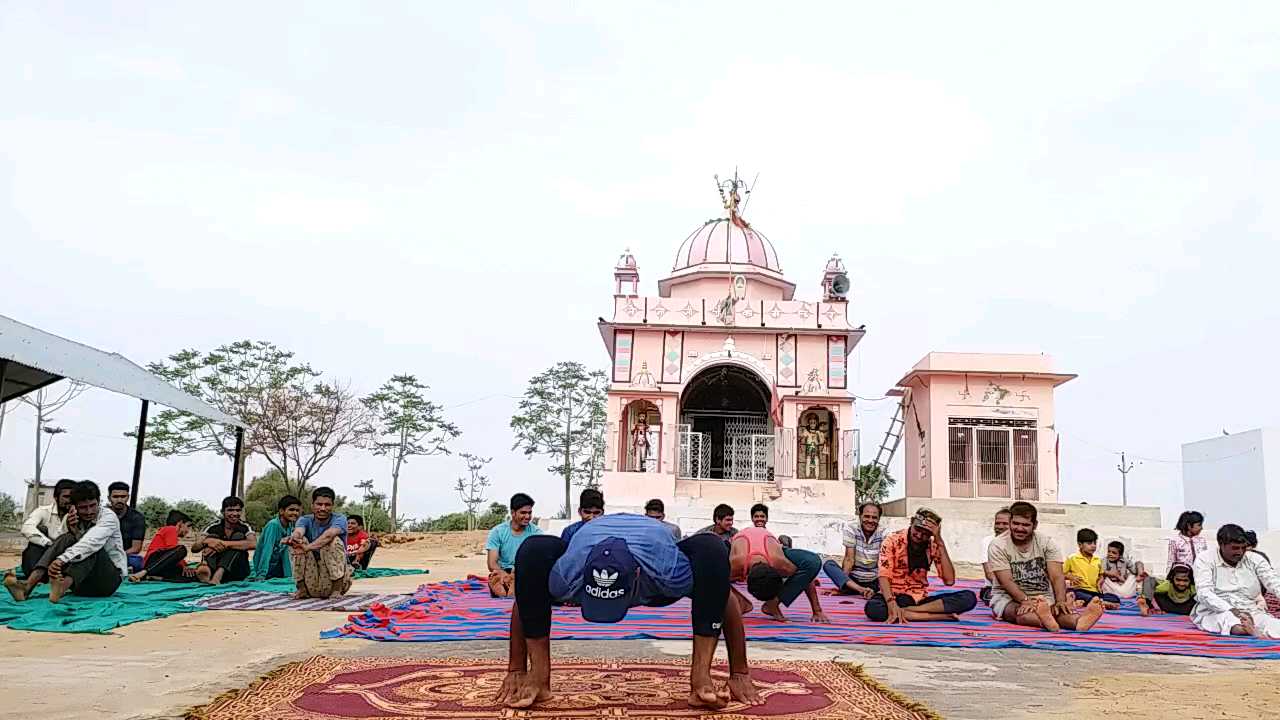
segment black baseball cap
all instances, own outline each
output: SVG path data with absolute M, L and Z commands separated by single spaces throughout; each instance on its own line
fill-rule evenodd
M 638 566 L 625 541 L 619 538 L 609 537 L 596 544 L 588 554 L 583 570 L 583 585 L 578 597 L 583 618 L 589 622 L 602 623 L 616 623 L 623 619 L 632 603 Z

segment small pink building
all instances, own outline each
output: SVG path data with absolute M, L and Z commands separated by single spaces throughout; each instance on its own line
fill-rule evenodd
M 1057 503 L 1059 495 L 1057 436 L 1054 426 L 1054 389 L 1077 375 L 1053 372 L 1050 357 L 1043 355 L 932 352 L 925 356 L 899 381 L 892 393 L 902 395 L 906 498 L 969 498 Z
M 795 299 L 796 286 L 785 277 L 773 244 L 739 214 L 739 184 L 736 179 L 721 185 L 725 216 L 702 223 L 679 245 L 670 274 L 658 281 L 656 295 L 640 295 L 639 263 L 628 251 L 617 261 L 613 315 L 598 325 L 612 362 L 608 402 L 607 456 L 602 484 L 609 506 L 638 506 L 648 499 L 709 498 L 732 503 L 791 497 L 839 503 L 844 512 L 853 503 L 852 477 L 858 465 L 858 440 L 846 370 L 849 355 L 864 334 L 849 322 L 848 282 L 841 260 L 834 256 L 813 278 L 822 293 L 812 300 Z

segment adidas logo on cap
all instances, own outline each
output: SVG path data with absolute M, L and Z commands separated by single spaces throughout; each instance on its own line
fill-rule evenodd
M 607 570 L 593 569 L 592 573 L 595 583 L 602 588 L 610 588 L 618 578 L 618 573 Z

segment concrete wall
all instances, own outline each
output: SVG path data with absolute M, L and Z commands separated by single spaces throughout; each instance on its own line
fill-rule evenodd
M 1231 522 L 1260 531 L 1280 528 L 1280 430 L 1253 430 L 1184 444 L 1182 448 L 1182 471 L 1184 507 L 1202 512 L 1208 522 L 1216 524 Z M 1264 460 L 1267 449 L 1272 449 L 1273 465 L 1269 472 Z
M 1040 523 L 1066 524 L 1081 527 L 1091 527 L 1095 524 L 1134 527 L 1161 528 L 1161 512 L 1159 507 L 1080 504 L 1035 503 Z M 885 515 L 910 518 L 922 506 L 938 512 L 942 517 L 989 523 L 998 509 L 1010 503 L 1006 500 L 952 499 L 942 498 L 913 498 L 909 497 L 883 503 Z
M 1121 540 L 1132 557 L 1143 562 L 1151 573 L 1161 577 L 1167 570 L 1167 541 L 1173 530 L 1156 527 L 1136 527 L 1099 523 L 1087 518 L 1088 522 L 1078 525 L 1043 521 L 1037 530 L 1053 538 L 1066 553 L 1076 552 L 1075 534 L 1078 527 L 1090 527 L 1099 533 L 1101 546 L 1112 540 Z M 839 557 L 843 552 L 841 537 L 842 526 L 852 517 L 852 512 L 837 514 L 801 514 L 789 513 L 766 501 L 771 509 L 769 528 L 776 534 L 790 534 L 796 546 Z M 949 517 L 944 514 L 943 530 L 951 556 L 955 562 L 973 567 L 982 564 L 984 550 L 980 545 L 981 539 L 991 533 L 991 522 Z M 713 506 L 722 500 L 695 501 L 664 496 L 667 510 L 667 520 L 678 524 L 687 534 L 711 524 Z M 1280 557 L 1280 530 L 1260 534 L 1260 548 L 1273 557 Z M 642 504 L 626 505 L 615 502 L 606 496 L 606 512 L 624 512 L 643 513 Z M 736 510 L 735 522 L 739 526 L 749 524 L 748 511 L 751 503 L 730 503 Z M 906 518 L 885 516 L 883 523 L 887 530 L 898 530 L 906 526 Z M 542 529 L 558 533 L 567 521 L 542 521 Z M 1216 525 L 1203 530 L 1212 550 L 1215 546 Z

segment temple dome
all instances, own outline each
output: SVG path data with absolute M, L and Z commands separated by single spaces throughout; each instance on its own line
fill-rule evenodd
M 703 265 L 749 265 L 781 275 L 781 268 L 774 248 L 768 238 L 735 215 L 734 217 L 709 220 L 685 239 L 678 250 L 673 269 L 673 273 Z

